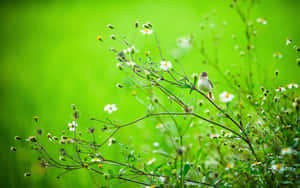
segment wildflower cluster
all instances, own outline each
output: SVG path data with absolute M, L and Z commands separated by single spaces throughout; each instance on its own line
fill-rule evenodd
M 137 21 L 134 26 L 142 37 L 153 37 L 160 57 L 152 56 L 148 48 L 143 53 L 120 33 L 115 26 L 108 24 L 108 29 L 112 32 L 109 38 L 118 42 L 119 46 L 109 48 L 116 59 L 116 68 L 130 76 L 130 81 L 116 84 L 119 89 L 137 88 L 130 93 L 138 102 L 145 106 L 146 114 L 134 120 L 124 123 L 114 120 L 118 108 L 116 104 L 108 104 L 101 110 L 108 114 L 109 118 L 90 118 L 102 128 L 89 127 L 85 133 L 93 139 L 85 138 L 83 131 L 85 127 L 79 123 L 79 113 L 76 107 L 72 105 L 74 111 L 73 118 L 70 123 L 66 125 L 62 135 L 56 136 L 39 130 L 37 135 L 23 139 L 17 136 L 15 140 L 30 143 L 32 149 L 36 150 L 40 155 L 39 160 L 44 168 L 52 167 L 64 170 L 58 177 L 82 168 L 102 176 L 103 180 L 108 183 L 115 181 L 124 181 L 141 185 L 147 187 L 184 187 L 188 186 L 197 187 L 203 186 L 212 187 L 237 187 L 253 185 L 260 187 L 276 187 L 284 185 L 299 185 L 299 175 L 297 171 L 299 164 L 299 106 L 300 102 L 297 83 L 284 83 L 280 80 L 279 71 L 274 75 L 281 85 L 275 82 L 270 86 L 262 86 L 257 84 L 255 75 L 251 72 L 253 67 L 249 67 L 247 75 L 243 77 L 239 74 L 231 72 L 223 73 L 217 53 L 214 60 L 201 42 L 202 63 L 208 63 L 224 80 L 229 87 L 221 91 L 212 91 L 219 97 L 215 99 L 209 97 L 209 93 L 196 84 L 201 77 L 200 72 L 192 74 L 187 73 L 178 59 L 165 55 L 161 47 L 157 32 L 151 22 L 141 25 Z M 161 139 L 146 145 L 153 150 L 149 154 L 136 150 L 134 143 L 121 143 L 118 139 L 118 135 L 124 127 L 131 127 L 142 121 L 146 121 L 152 119 L 151 124 L 155 127 Z M 237 44 L 235 48 L 240 51 L 241 58 L 248 55 L 248 65 L 253 63 L 255 55 L 253 42 L 260 27 L 269 23 L 263 18 L 249 20 L 249 12 L 252 8 L 252 3 L 246 11 L 237 1 L 233 1 L 231 7 L 235 9 L 246 26 L 246 37 L 247 45 L 243 47 Z M 187 49 L 197 45 L 193 36 L 181 37 L 176 40 L 178 47 Z M 44 136 L 48 141 L 57 143 L 60 147 L 58 157 L 53 157 L 42 142 Z M 110 149 L 115 147 L 119 149 L 123 159 L 119 161 L 107 157 Z M 206 23 L 211 30 L 218 26 L 213 23 Z M 208 21 L 210 16 L 217 15 L 214 10 L 210 15 L 205 16 L 204 20 Z M 282 58 L 282 53 L 276 52 L 273 56 L 278 59 Z M 105 43 L 104 37 L 98 36 L 99 42 Z M 213 44 L 217 44 L 219 37 L 215 36 Z M 207 29 L 205 24 L 201 24 L 200 30 Z M 287 38 L 286 45 L 290 44 L 293 40 Z M 11 151 L 17 151 L 16 147 L 11 147 Z M 226 26 L 228 22 L 223 22 L 221 26 Z M 27 172 L 23 176 L 31 176 Z M 100 139 L 94 135 L 101 135 Z M 38 124 L 38 118 L 34 119 Z

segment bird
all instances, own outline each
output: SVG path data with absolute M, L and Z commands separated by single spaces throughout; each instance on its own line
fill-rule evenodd
M 212 82 L 208 79 L 208 75 L 207 72 L 202 72 L 199 77 L 198 84 L 198 88 L 203 91 L 206 92 L 208 92 L 208 96 L 212 101 L 214 98 L 212 91 L 213 87 L 213 86 Z

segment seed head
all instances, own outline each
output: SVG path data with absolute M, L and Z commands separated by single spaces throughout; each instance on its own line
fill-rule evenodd
M 24 177 L 28 177 L 32 175 L 31 174 L 27 172 L 25 174 L 24 172 Z
M 135 23 L 135 28 L 138 28 L 139 26 L 139 22 L 137 20 Z

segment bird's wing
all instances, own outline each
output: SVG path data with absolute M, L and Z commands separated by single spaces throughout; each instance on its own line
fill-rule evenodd
M 210 85 L 212 89 L 213 87 L 213 85 L 211 81 L 209 79 L 208 81 Z

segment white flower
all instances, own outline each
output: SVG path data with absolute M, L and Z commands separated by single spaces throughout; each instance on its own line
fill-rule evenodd
M 77 121 L 73 121 L 70 123 L 68 123 L 69 129 L 71 131 L 75 131 L 77 126 L 79 125 L 75 122 Z
M 209 108 L 208 110 L 207 108 L 204 112 L 205 114 L 209 114 L 210 112 Z
M 263 18 L 258 18 L 257 21 L 259 23 L 261 23 L 265 25 L 266 23 L 267 25 L 267 21 Z
M 100 162 L 102 161 L 98 158 L 94 158 L 90 160 L 93 162 Z
M 283 92 L 287 90 L 283 87 L 278 87 L 280 88 L 276 89 L 276 92 Z
M 170 61 L 161 61 L 160 68 L 164 70 L 164 71 L 168 71 L 168 69 L 172 68 L 172 65 Z
M 156 126 L 156 128 L 163 128 L 165 126 L 161 123 L 158 123 Z
M 136 64 L 132 61 L 130 61 L 126 63 L 128 65 L 132 67 L 134 67 Z
M 141 32 L 141 33 L 145 35 L 149 35 L 153 33 L 153 30 L 152 30 L 145 28 L 139 32 Z
M 155 147 L 159 147 L 159 143 L 158 142 L 154 142 L 153 145 Z
M 234 95 L 229 93 L 225 91 L 219 95 L 221 101 L 225 103 L 227 103 L 233 100 L 234 96 Z
M 225 170 L 228 170 L 233 167 L 233 164 L 230 163 L 226 164 L 225 168 L 226 166 Z
M 191 37 L 180 37 L 182 38 L 178 38 L 177 41 L 177 45 L 182 48 L 190 48 L 191 46 Z
M 277 52 L 273 54 L 273 57 L 276 58 L 281 59 L 282 58 L 282 54 L 279 52 Z
M 104 109 L 104 111 L 107 111 L 110 115 L 113 111 L 117 111 L 117 108 L 115 104 L 107 104 Z
M 156 160 L 156 158 L 154 158 L 150 159 L 147 163 L 147 165 L 149 165 L 153 164 Z
M 289 148 L 283 148 L 281 151 L 282 156 L 283 155 L 287 155 L 292 153 L 294 151 L 292 149 L 288 147 Z
M 230 132 L 228 132 L 223 135 L 226 137 L 232 137 L 232 133 Z
M 136 50 L 134 46 L 130 47 L 126 49 L 123 50 L 123 52 L 124 54 L 129 53 L 137 51 Z
M 159 179 L 162 183 L 166 181 L 165 180 L 166 178 L 162 176 L 160 176 Z
M 290 85 L 289 83 L 287 87 L 290 89 L 294 88 L 298 88 L 298 84 L 292 83 L 290 83 Z
M 253 167 L 261 164 L 261 162 L 257 161 L 255 161 L 251 166 Z
M 212 139 L 218 138 L 220 136 L 217 134 L 211 134 L 210 137 Z
M 286 45 L 288 45 L 293 41 L 289 38 L 287 38 L 286 41 Z
M 282 164 L 278 163 L 277 164 L 273 164 L 271 167 L 272 170 L 278 171 L 282 171 L 284 169 Z

